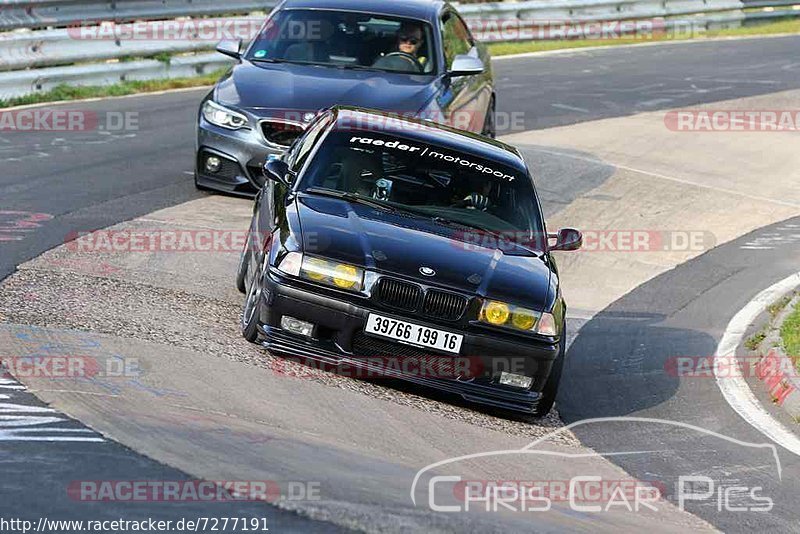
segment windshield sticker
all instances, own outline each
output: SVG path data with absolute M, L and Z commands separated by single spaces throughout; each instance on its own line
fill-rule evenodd
M 449 155 L 439 150 L 432 150 L 427 147 L 417 147 L 398 140 L 390 141 L 368 137 L 353 136 L 350 140 L 350 144 L 370 145 L 378 147 L 384 147 L 409 153 L 417 153 L 422 157 L 427 157 L 460 165 L 463 167 L 467 167 L 481 173 L 491 175 L 509 182 L 513 182 L 517 177 L 507 174 L 486 165 L 470 161 L 462 157 Z

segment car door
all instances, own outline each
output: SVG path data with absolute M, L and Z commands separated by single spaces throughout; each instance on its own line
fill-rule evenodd
M 457 128 L 481 133 L 491 99 L 490 70 L 488 59 L 473 37 L 466 24 L 455 11 L 446 10 L 440 20 L 446 72 L 450 70 L 457 55 L 471 55 L 484 61 L 486 71 L 480 75 L 447 77 L 445 93 L 439 100 L 447 124 Z

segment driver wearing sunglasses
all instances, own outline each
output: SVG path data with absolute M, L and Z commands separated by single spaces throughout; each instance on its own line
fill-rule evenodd
M 427 58 L 417 55 L 424 44 L 423 37 L 423 33 L 422 28 L 418 25 L 410 23 L 403 23 L 398 32 L 397 37 L 397 42 L 398 51 L 408 54 L 416 58 L 420 65 L 425 65 Z

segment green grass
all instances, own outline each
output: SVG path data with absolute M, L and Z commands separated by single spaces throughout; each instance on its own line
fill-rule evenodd
M 750 337 L 745 341 L 745 347 L 751 351 L 757 350 L 768 334 L 763 330 L 758 332 Z
M 0 108 L 57 101 L 119 96 L 175 89 L 206 86 L 214 84 L 226 70 L 222 69 L 202 76 L 170 79 L 139 81 L 128 81 L 106 86 L 79 86 L 59 85 L 50 91 L 19 97 L 7 99 L 0 99 Z
M 692 39 L 691 35 L 680 35 L 673 37 L 667 36 L 658 37 L 635 37 L 615 39 L 587 39 L 534 41 L 506 43 L 490 43 L 489 48 L 493 56 L 497 56 L 562 49 L 568 49 L 603 46 L 612 46 L 628 44 L 639 44 L 651 42 L 680 41 Z M 722 37 L 768 35 L 786 33 L 800 33 L 800 18 L 744 27 L 706 31 L 695 39 Z
M 800 355 L 800 305 L 795 307 L 794 311 L 788 317 L 781 327 L 780 332 L 782 341 L 787 354 L 797 362 Z
M 800 17 L 793 19 L 787 19 L 769 23 L 752 25 L 744 27 L 709 31 L 705 34 L 710 37 L 727 36 L 748 36 L 769 35 L 787 33 L 800 33 Z
M 785 296 L 778 301 L 770 305 L 767 309 L 769 313 L 773 319 L 791 302 L 795 294 L 791 294 Z

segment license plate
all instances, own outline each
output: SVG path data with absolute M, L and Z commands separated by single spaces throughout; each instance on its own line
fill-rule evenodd
M 420 347 L 436 349 L 441 351 L 459 354 L 463 340 L 463 335 L 453 333 L 407 322 L 375 314 L 369 314 L 365 332 L 369 334 L 394 340 L 403 343 Z

